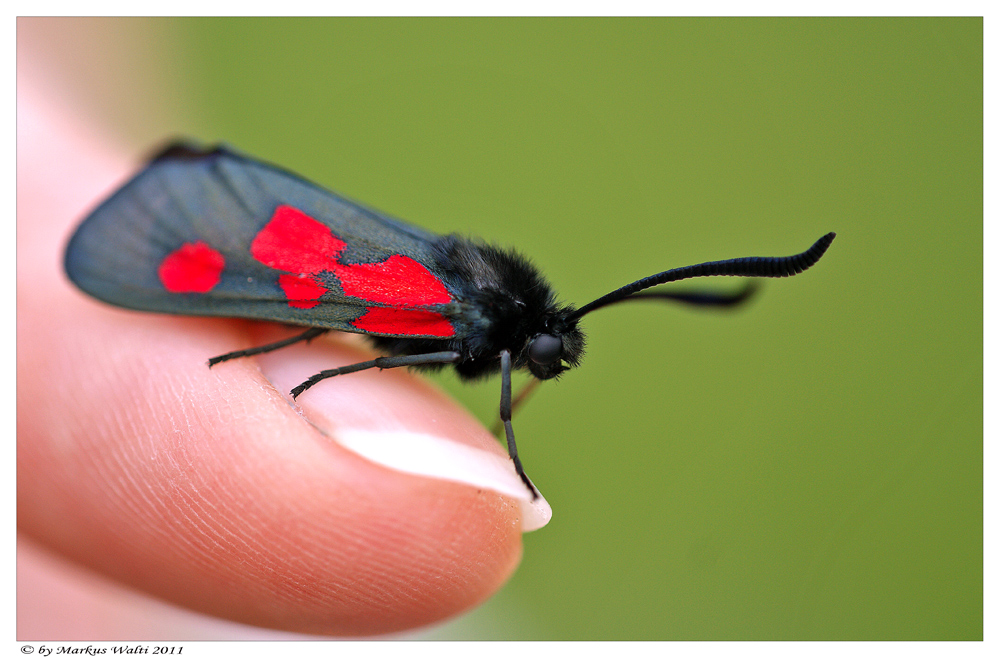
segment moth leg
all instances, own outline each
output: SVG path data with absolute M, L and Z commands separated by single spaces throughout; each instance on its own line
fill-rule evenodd
M 334 369 L 326 370 L 314 375 L 291 391 L 292 398 L 296 397 L 322 380 L 336 376 L 373 368 L 385 369 L 420 365 L 453 363 L 461 359 L 461 353 L 453 351 L 439 352 L 415 355 L 383 357 Z
M 512 413 L 511 390 L 511 356 L 509 350 L 501 350 L 501 375 L 502 382 L 501 389 L 500 416 L 504 426 L 509 455 L 514 464 L 516 472 L 532 494 L 533 501 L 539 497 L 537 490 L 526 475 L 518 455 L 511 420 Z
M 513 415 L 533 394 L 537 387 L 541 382 L 541 380 L 533 377 L 527 382 L 513 398 L 511 408 L 511 415 Z M 491 426 L 491 433 L 495 435 L 499 435 L 502 429 L 502 421 L 498 418 L 495 423 Z
M 219 363 L 233 359 L 245 357 L 269 352 L 286 347 L 301 341 L 308 341 L 329 331 L 329 329 L 323 328 L 311 328 L 301 334 L 288 339 L 253 348 L 231 352 L 209 359 L 208 364 L 210 368 Z

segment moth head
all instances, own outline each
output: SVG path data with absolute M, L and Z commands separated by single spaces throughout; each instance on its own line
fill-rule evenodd
M 579 364 L 584 353 L 585 337 L 575 322 L 566 322 L 565 318 L 573 309 L 565 309 L 529 340 L 526 347 L 527 362 L 528 368 L 535 377 L 542 380 L 555 378 L 563 372 Z

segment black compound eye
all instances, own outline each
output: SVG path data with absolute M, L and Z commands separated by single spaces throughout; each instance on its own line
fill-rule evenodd
M 531 360 L 540 365 L 549 365 L 559 360 L 562 354 L 563 346 L 561 337 L 549 334 L 539 334 L 532 339 L 528 352 Z

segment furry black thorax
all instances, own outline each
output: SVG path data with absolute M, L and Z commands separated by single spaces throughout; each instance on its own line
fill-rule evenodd
M 530 369 L 538 379 L 552 379 L 568 368 L 578 364 L 583 354 L 585 338 L 576 321 L 567 319 L 575 307 L 557 304 L 552 288 L 534 265 L 514 251 L 449 234 L 434 244 L 435 271 L 454 294 L 456 300 L 453 313 L 458 329 L 456 337 L 450 340 L 379 337 L 370 337 L 376 348 L 390 355 L 419 354 L 448 349 L 458 351 L 463 358 L 453 365 L 461 378 L 471 380 L 495 374 L 500 370 L 499 354 L 503 349 L 511 352 L 514 369 Z M 563 345 L 562 359 L 550 365 L 537 364 L 528 357 L 528 349 L 533 338 L 540 334 L 548 334 L 561 338 Z

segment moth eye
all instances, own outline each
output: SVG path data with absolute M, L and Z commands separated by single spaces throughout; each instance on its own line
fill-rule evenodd
M 531 360 L 540 365 L 549 365 L 559 360 L 562 354 L 563 345 L 561 337 L 549 334 L 539 334 L 532 339 L 528 352 Z

